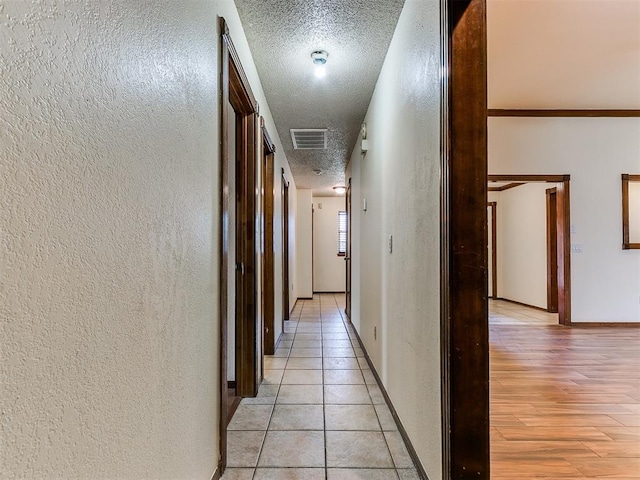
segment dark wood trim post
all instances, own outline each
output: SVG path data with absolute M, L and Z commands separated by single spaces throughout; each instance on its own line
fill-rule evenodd
M 566 175 L 562 182 L 557 185 L 557 221 L 558 243 L 558 311 L 560 324 L 567 326 L 571 326 L 571 264 L 570 260 L 571 254 L 570 225 L 570 184 L 569 175 Z
M 443 5 L 446 50 L 444 55 L 446 78 L 443 123 L 446 129 L 443 136 L 443 167 L 442 270 L 443 425 L 444 479 L 490 479 L 489 448 L 489 367 L 487 273 L 487 103 L 486 0 L 447 0 Z

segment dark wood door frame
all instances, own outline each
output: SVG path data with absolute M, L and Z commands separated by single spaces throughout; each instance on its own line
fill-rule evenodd
M 444 479 L 490 479 L 489 444 L 489 358 L 487 280 L 487 73 L 486 0 L 441 0 L 441 26 L 443 53 L 442 124 L 441 271 L 441 339 L 443 474 Z
M 488 202 L 487 205 L 491 210 L 491 242 L 489 246 L 491 250 L 491 270 L 492 274 L 491 279 L 492 293 L 491 298 L 498 299 L 497 288 L 497 221 L 496 217 L 497 209 L 497 202 Z
M 275 284 L 274 261 L 275 257 L 273 228 L 274 218 L 274 157 L 276 149 L 264 124 L 262 116 L 260 120 L 262 130 L 263 144 L 262 158 L 263 162 L 263 187 L 262 194 L 263 216 L 263 241 L 262 264 L 262 301 L 263 323 L 263 354 L 268 355 L 274 355 L 277 342 L 275 336 L 275 310 L 274 306 L 275 298 Z
M 557 187 L 546 189 L 546 219 L 547 225 L 546 229 L 547 247 L 547 311 L 551 313 L 558 313 L 558 240 L 557 235 L 558 231 L 557 226 Z
M 556 187 L 557 243 L 557 254 L 558 313 L 560 325 L 571 326 L 571 254 L 570 231 L 570 175 L 554 175 L 534 174 L 528 175 L 504 174 L 502 175 L 488 175 L 488 181 L 505 182 L 510 181 L 530 183 L 535 182 L 556 183 Z
M 636 174 L 621 174 L 622 188 L 622 236 L 623 240 L 622 245 L 622 250 L 636 249 L 640 249 L 640 243 L 635 239 L 630 239 L 630 216 L 629 183 L 632 182 L 640 182 L 640 175 Z
M 281 173 L 282 187 L 282 240 L 283 244 L 282 273 L 282 283 L 283 287 L 282 298 L 282 316 L 283 322 L 290 319 L 289 278 L 289 194 L 289 182 L 286 177 L 283 167 Z M 284 332 L 284 322 L 282 327 Z
M 347 218 L 347 242 L 344 260 L 345 260 L 345 273 L 346 277 L 345 288 L 345 314 L 350 321 L 351 316 L 351 283 L 352 275 L 351 266 L 352 244 L 351 240 L 352 224 L 351 184 L 351 178 L 348 179 L 347 188 L 345 194 L 345 206 Z
M 255 396 L 258 386 L 258 357 L 256 297 L 257 296 L 255 219 L 256 205 L 257 130 L 258 104 L 254 97 L 230 36 L 226 22 L 220 17 L 221 47 L 221 80 L 222 94 L 220 98 L 221 152 L 221 174 L 220 303 L 220 447 L 219 470 L 221 474 L 226 467 L 227 447 L 227 428 L 230 406 L 227 396 L 227 308 L 230 301 L 236 303 L 236 376 L 235 387 L 237 396 Z M 236 121 L 236 158 L 230 158 L 229 146 L 229 121 Z M 229 277 L 228 272 L 229 263 L 236 261 L 235 291 L 229 291 L 228 286 Z M 235 238 L 230 238 L 229 219 L 231 202 L 235 202 L 235 217 L 236 233 Z M 236 244 L 236 259 L 230 259 L 229 248 L 232 241 Z M 229 194 L 232 179 L 235 179 L 236 198 L 231 198 Z

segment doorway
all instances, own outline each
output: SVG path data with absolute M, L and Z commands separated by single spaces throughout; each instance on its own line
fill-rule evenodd
M 283 168 L 281 172 L 282 178 L 282 241 L 283 248 L 282 279 L 282 316 L 283 320 L 282 331 L 284 331 L 284 321 L 290 319 L 290 297 L 289 293 L 290 289 L 289 270 L 289 183 L 287 179 Z
M 273 228 L 274 220 L 274 163 L 275 147 L 264 125 L 264 120 L 261 116 L 262 143 L 263 147 L 262 153 L 263 187 L 262 193 L 263 221 L 262 288 L 263 334 L 263 351 L 265 355 L 274 355 L 276 341 L 275 336 L 275 280 L 274 261 L 275 257 Z
M 551 313 L 558 313 L 559 325 L 571 326 L 571 309 L 570 214 L 570 175 L 507 175 L 488 175 L 488 182 L 502 182 L 506 185 L 497 189 L 504 189 L 508 187 L 521 185 L 529 183 L 554 183 L 557 187 L 545 189 L 546 199 L 546 254 L 547 272 L 546 276 L 547 290 L 547 310 Z
M 225 21 L 220 18 L 221 42 L 222 92 L 220 107 L 221 117 L 221 258 L 220 291 L 220 393 L 220 472 L 226 468 L 227 446 L 227 426 L 242 397 L 256 396 L 259 383 L 258 355 L 257 280 L 256 275 L 258 242 L 255 233 L 257 169 L 257 104 L 238 58 Z

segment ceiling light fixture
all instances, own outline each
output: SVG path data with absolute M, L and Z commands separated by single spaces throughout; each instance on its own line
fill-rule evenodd
M 311 56 L 314 64 L 317 65 L 325 65 L 327 61 L 328 57 L 328 53 L 326 51 L 322 50 L 318 50 L 313 52 L 312 52 Z
M 342 186 L 334 186 L 333 188 L 335 192 L 339 195 L 341 195 L 345 194 L 346 190 L 346 187 Z
M 317 78 L 324 78 L 326 75 L 326 69 L 325 64 L 327 63 L 328 55 L 326 51 L 322 50 L 318 50 L 311 53 L 313 63 L 316 67 L 315 70 L 315 74 Z

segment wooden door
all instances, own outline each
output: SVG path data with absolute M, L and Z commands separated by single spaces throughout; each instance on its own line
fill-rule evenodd
M 345 199 L 345 203 L 347 222 L 347 238 L 345 255 L 344 260 L 345 260 L 346 280 L 345 286 L 346 304 L 345 312 L 348 318 L 351 319 L 351 281 L 352 277 L 351 266 L 351 249 L 352 245 L 351 241 L 352 223 L 351 191 L 351 179 L 349 179 L 346 191 Z
M 263 335 L 263 353 L 272 356 L 275 352 L 275 312 L 274 303 L 275 299 L 274 244 L 273 226 L 274 220 L 274 161 L 275 147 L 264 125 L 265 120 L 261 119 L 263 139 L 263 176 L 264 180 L 262 197 L 264 218 L 263 223 L 262 286 Z
M 488 285 L 489 289 L 488 296 L 494 299 L 498 299 L 497 286 L 497 220 L 496 216 L 497 212 L 497 202 L 488 202 L 488 212 L 487 212 L 489 220 L 488 231 L 489 242 L 488 249 L 488 262 L 489 280 Z
M 282 268 L 283 274 L 282 285 L 283 289 L 282 296 L 282 301 L 283 309 L 282 316 L 283 320 L 289 320 L 290 313 L 289 296 L 290 281 L 289 278 L 289 183 L 286 178 L 284 173 L 284 169 L 282 169 L 282 208 L 283 242 L 283 261 Z M 283 325 L 283 332 L 284 330 L 284 323 Z
M 546 190 L 547 233 L 547 310 L 551 313 L 558 313 L 558 227 L 557 223 L 558 219 L 557 210 L 557 188 L 551 188 Z
M 256 213 L 256 154 L 255 150 L 256 114 L 245 114 L 240 110 L 236 110 L 237 119 L 236 126 L 237 141 L 236 146 L 236 239 L 236 277 L 235 294 L 236 310 L 236 391 L 238 396 L 256 396 L 258 385 L 258 344 L 257 340 L 258 324 L 256 303 L 257 297 L 255 217 Z

